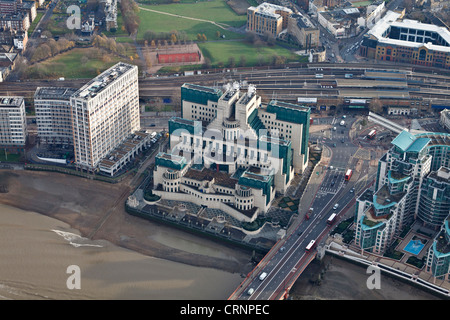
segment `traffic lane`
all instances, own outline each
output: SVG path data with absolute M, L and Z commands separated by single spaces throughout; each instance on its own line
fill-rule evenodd
M 268 299 L 277 291 L 288 275 L 294 271 L 296 267 L 307 254 L 305 250 L 311 240 L 316 240 L 319 236 L 327 227 L 326 221 L 328 217 L 324 209 L 331 205 L 333 198 L 331 195 L 323 209 L 316 213 L 313 212 L 312 216 L 309 220 L 305 220 L 288 238 L 285 242 L 285 247 L 290 248 L 285 255 L 275 255 L 268 264 L 269 268 L 264 268 L 263 272 L 269 273 L 264 281 L 266 285 L 259 284 L 256 282 L 251 282 L 257 289 L 252 296 L 252 299 Z M 274 262 L 273 263 L 269 265 L 270 262 Z
M 254 292 L 248 299 L 269 299 L 270 297 L 279 286 L 279 285 L 286 277 L 303 257 L 305 253 L 304 249 L 309 242 L 315 237 L 317 232 L 310 230 L 317 226 L 317 222 L 323 217 L 319 214 L 318 214 L 311 218 L 311 223 L 307 223 L 308 226 L 301 236 L 297 236 L 297 230 L 285 240 L 284 246 L 289 249 L 281 253 L 278 251 L 261 271 L 258 276 L 254 278 L 248 288 L 253 288 Z M 259 280 L 259 276 L 262 272 L 266 272 L 267 276 L 263 281 Z M 303 250 L 299 250 L 298 248 L 303 248 Z
M 313 215 L 310 220 L 307 220 L 298 227 L 291 236 L 290 235 L 283 246 L 289 248 L 285 254 L 277 252 L 269 262 L 253 280 L 246 291 L 250 288 L 254 288 L 254 293 L 247 298 L 257 300 L 270 299 L 273 295 L 281 290 L 280 286 L 284 284 L 287 277 L 295 272 L 297 266 L 306 256 L 306 247 L 311 240 L 316 240 L 328 228 L 327 221 L 328 217 L 334 212 L 339 214 L 352 199 L 355 194 L 346 193 L 343 198 L 336 202 L 340 204 L 338 209 L 334 210 L 327 209 L 334 197 L 330 197 L 326 204 L 321 211 Z M 267 273 L 266 278 L 261 281 L 259 277 L 263 271 Z M 306 229 L 302 228 L 306 225 Z
M 306 247 L 312 239 L 316 241 L 316 247 L 320 242 L 319 238 L 327 228 L 326 220 L 322 218 L 311 222 L 311 228 L 309 234 L 305 238 L 301 245 L 295 248 L 295 252 L 286 264 L 288 266 L 285 270 L 285 276 L 289 276 L 288 278 L 284 278 L 278 279 L 278 286 L 275 288 L 272 286 L 270 291 L 273 293 L 269 296 L 266 295 L 270 292 L 265 292 L 266 296 L 264 298 L 269 299 L 275 295 L 278 295 L 281 290 L 285 289 L 285 285 L 287 284 L 284 280 L 289 280 L 296 272 L 298 267 L 305 263 L 305 259 L 310 253 L 306 251 Z

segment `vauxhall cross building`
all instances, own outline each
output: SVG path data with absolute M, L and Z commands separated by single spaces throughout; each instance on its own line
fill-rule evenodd
M 169 129 L 171 154 L 161 152 L 157 155 L 154 170 L 154 193 L 166 199 L 190 202 L 222 210 L 241 221 L 253 221 L 261 213 L 267 212 L 277 192 L 284 193 L 291 183 L 295 173 L 302 173 L 307 165 L 310 109 L 299 105 L 281 102 L 274 100 L 263 106 L 254 86 L 250 85 L 244 91 L 237 83 L 225 85 L 224 90 L 185 83 L 181 88 L 182 118 L 173 117 L 169 122 Z

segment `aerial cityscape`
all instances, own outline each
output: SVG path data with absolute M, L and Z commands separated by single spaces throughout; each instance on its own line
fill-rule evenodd
M 291 300 L 448 300 L 450 289 L 450 1 L 392 0 L 386 1 L 288 0 L 0 0 L 0 257 L 0 300 L 206 300 L 229 301 L 218 309 L 188 305 L 170 310 L 180 315 L 270 314 L 261 301 Z M 240 301 L 259 301 L 257 307 L 233 308 Z

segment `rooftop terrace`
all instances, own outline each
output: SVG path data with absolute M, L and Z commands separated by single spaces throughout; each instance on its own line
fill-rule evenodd
M 183 177 L 187 178 L 192 179 L 199 181 L 212 181 L 214 178 L 214 183 L 218 185 L 224 186 L 230 188 L 234 188 L 238 181 L 230 176 L 226 173 L 219 171 L 215 171 L 210 169 L 204 168 L 201 170 L 190 168 Z
M 0 107 L 20 107 L 23 102 L 24 101 L 22 97 L 12 96 L 0 96 Z
M 115 65 L 94 78 L 81 88 L 75 92 L 74 97 L 81 98 L 87 100 L 94 97 L 110 84 L 125 73 L 134 68 L 136 68 L 136 66 L 120 62 Z
M 36 90 L 34 97 L 35 99 L 62 100 L 70 100 L 70 97 L 78 90 L 74 88 L 54 87 L 38 87 Z

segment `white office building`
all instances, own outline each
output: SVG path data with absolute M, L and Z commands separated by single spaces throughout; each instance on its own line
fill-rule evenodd
M 91 171 L 96 170 L 101 160 L 132 134 L 140 129 L 139 110 L 138 67 L 120 62 L 102 73 L 90 81 L 70 97 L 75 157 L 75 162 L 79 168 Z
M 0 96 L 0 147 L 5 148 L 13 152 L 22 152 L 25 147 L 27 135 L 26 121 L 25 104 L 23 97 L 11 96 Z
M 40 143 L 47 144 L 66 144 L 73 145 L 73 140 L 70 97 L 78 90 L 74 88 L 50 87 L 38 87 L 34 96 L 34 103 L 36 115 L 36 121 Z

